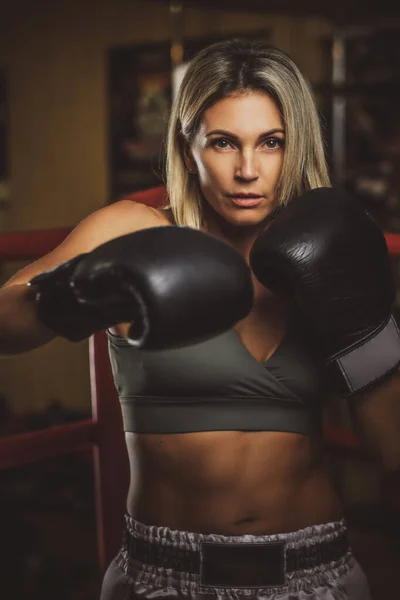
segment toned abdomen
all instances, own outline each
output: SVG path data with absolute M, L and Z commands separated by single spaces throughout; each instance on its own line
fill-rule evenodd
M 240 535 L 245 533 L 262 534 L 292 531 L 314 524 L 335 520 L 341 517 L 340 504 L 324 464 L 322 447 L 319 441 L 303 435 L 278 432 L 247 432 L 228 431 L 182 434 L 125 434 L 131 466 L 131 483 L 127 506 L 128 513 L 141 522 L 187 531 Z

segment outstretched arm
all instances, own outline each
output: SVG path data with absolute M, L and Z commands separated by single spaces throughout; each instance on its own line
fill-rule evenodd
M 54 338 L 54 333 L 44 326 L 37 317 L 36 305 L 33 292 L 27 285 L 30 280 L 40 273 L 56 266 L 82 253 L 88 252 L 97 246 L 111 239 L 137 230 L 161 224 L 156 212 L 145 205 L 130 201 L 121 201 L 106 207 L 102 208 L 85 218 L 58 247 L 38 260 L 31 263 L 16 273 L 0 290 L 0 355 L 8 355 L 26 352 L 44 344 Z

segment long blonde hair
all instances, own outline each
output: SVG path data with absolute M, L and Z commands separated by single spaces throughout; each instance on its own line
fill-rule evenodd
M 183 79 L 171 112 L 168 129 L 166 170 L 169 204 L 177 225 L 200 228 L 202 224 L 202 197 L 196 177 L 189 173 L 184 161 L 184 144 L 190 146 L 199 128 L 203 113 L 216 102 L 232 94 L 248 90 L 265 92 L 273 98 L 279 109 L 285 128 L 285 149 L 283 166 L 276 190 L 279 205 L 284 205 L 293 197 L 314 188 L 330 186 L 319 117 L 310 86 L 292 59 L 285 52 L 261 42 L 234 39 L 213 44 L 200 51 L 190 63 Z

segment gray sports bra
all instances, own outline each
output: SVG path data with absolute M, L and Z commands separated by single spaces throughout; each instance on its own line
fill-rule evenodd
M 114 380 L 121 404 L 125 431 L 144 433 L 182 433 L 225 430 L 294 432 L 306 435 L 314 435 L 320 432 L 322 398 L 325 392 L 322 365 L 304 344 L 304 338 L 290 331 L 270 358 L 261 364 L 249 353 L 234 330 L 230 330 L 212 339 L 184 348 L 159 351 L 144 351 L 131 346 L 127 341 L 108 332 L 109 350 Z

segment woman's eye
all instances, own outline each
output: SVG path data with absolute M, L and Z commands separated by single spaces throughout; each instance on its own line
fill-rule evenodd
M 267 140 L 266 139 L 265 144 L 267 148 L 272 150 L 283 147 L 284 143 L 283 140 L 276 138 L 271 138 Z
M 232 146 L 228 139 L 220 138 L 213 141 L 213 145 L 217 147 L 218 148 L 224 149 Z

